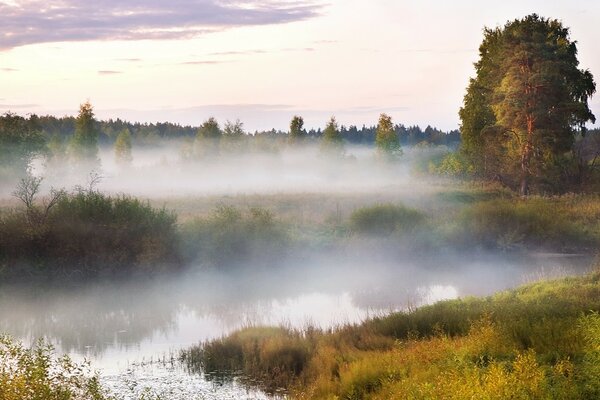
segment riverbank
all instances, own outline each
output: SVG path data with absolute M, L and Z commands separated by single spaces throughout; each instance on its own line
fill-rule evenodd
M 589 275 L 535 283 L 482 298 L 466 298 L 441 302 L 409 312 L 397 313 L 367 321 L 359 325 L 348 325 L 331 330 L 250 327 L 183 352 L 183 360 L 192 368 L 200 368 L 206 371 L 241 372 L 250 379 L 246 382 L 272 392 L 283 387 L 293 398 L 410 399 L 447 398 L 453 399 L 526 397 L 531 398 L 596 398 L 600 392 L 599 347 L 600 329 L 600 273 L 597 269 Z

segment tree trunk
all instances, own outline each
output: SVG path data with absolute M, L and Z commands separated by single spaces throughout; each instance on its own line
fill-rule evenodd
M 530 165 L 532 146 L 532 140 L 534 129 L 534 117 L 531 115 L 527 115 L 527 134 L 525 144 L 521 156 L 521 171 L 520 194 L 522 197 L 529 195 Z

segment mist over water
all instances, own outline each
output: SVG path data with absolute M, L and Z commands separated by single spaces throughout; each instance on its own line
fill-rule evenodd
M 270 267 L 249 260 L 242 268 L 208 268 L 204 265 L 192 265 L 185 272 L 149 278 L 82 283 L 45 282 L 5 284 L 0 288 L 0 329 L 30 344 L 43 337 L 55 345 L 59 353 L 68 353 L 76 359 L 89 359 L 100 372 L 107 385 L 120 393 L 128 392 L 126 381 L 149 386 L 174 398 L 188 398 L 191 393 L 199 393 L 206 398 L 263 398 L 264 394 L 249 391 L 235 382 L 220 386 L 202 376 L 191 376 L 170 360 L 178 357 L 179 351 L 200 342 L 220 337 L 242 327 L 254 325 L 283 325 L 300 329 L 309 326 L 328 328 L 360 322 L 368 318 L 443 300 L 474 295 L 486 295 L 542 277 L 585 273 L 591 258 L 474 250 L 466 252 L 445 248 L 430 253 L 409 249 L 410 239 L 361 238 L 342 240 L 340 245 L 303 249 L 292 257 L 280 260 Z M 425 167 L 429 159 L 445 149 L 406 149 L 400 163 L 381 163 L 372 148 L 351 146 L 343 157 L 324 155 L 316 145 L 271 152 L 240 151 L 192 161 L 181 158 L 181 144 L 166 144 L 160 148 L 134 148 L 132 165 L 125 167 L 116 163 L 112 149 L 102 149 L 99 189 L 103 192 L 138 196 L 177 212 L 180 222 L 192 217 L 209 213 L 219 202 L 243 207 L 260 206 L 274 212 L 276 217 L 292 224 L 322 223 L 336 218 L 342 220 L 359 207 L 385 203 L 401 203 L 425 211 L 434 209 L 443 214 L 444 205 L 435 194 L 448 189 L 415 172 Z M 52 186 L 70 188 L 85 183 L 87 171 L 68 169 L 56 171 L 39 163 L 33 172 L 44 177 L 44 191 Z M 182 391 L 174 396 L 167 388 L 181 387 Z

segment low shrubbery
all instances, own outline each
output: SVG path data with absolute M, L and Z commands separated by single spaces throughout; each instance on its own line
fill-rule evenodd
M 153 209 L 149 204 L 127 196 L 109 196 L 92 189 L 79 189 L 73 192 L 53 192 L 51 199 L 41 202 L 34 202 L 35 192 L 23 196 L 25 208 L 4 212 L 0 217 L 0 263 L 4 276 L 43 275 L 76 276 L 93 276 L 107 274 L 126 274 L 142 271 L 147 272 L 161 270 L 178 265 L 176 216 L 164 209 Z
M 248 382 L 271 390 L 283 385 L 294 397 L 305 398 L 385 399 L 394 398 L 419 399 L 439 398 L 458 399 L 487 398 L 564 398 L 581 399 L 596 398 L 600 392 L 599 348 L 600 320 L 600 272 L 587 276 L 533 284 L 485 298 L 446 301 L 405 313 L 399 313 L 365 322 L 358 326 L 346 326 L 329 332 L 312 329 L 297 331 L 281 328 L 248 328 L 221 339 L 209 342 L 183 353 L 188 365 L 202 368 L 206 371 L 239 372 L 250 378 Z
M 87 365 L 74 364 L 67 356 L 57 357 L 54 353 L 52 347 L 41 342 L 29 349 L 7 337 L 3 335 L 0 339 L 0 399 L 5 400 L 103 400 L 107 398 L 98 381 L 97 377 L 91 373 Z
M 350 225 L 352 230 L 357 233 L 373 235 L 389 235 L 395 233 L 409 233 L 414 231 L 423 225 L 425 218 L 421 212 L 401 205 L 385 204 L 361 208 L 353 212 L 350 218 Z
M 234 207 L 220 205 L 209 217 L 195 219 L 188 222 L 181 227 L 181 252 L 188 262 L 198 262 L 204 266 L 217 267 L 235 267 L 243 263 L 255 266 L 271 264 L 281 261 L 289 249 L 290 241 L 288 233 L 282 224 L 274 218 L 273 214 L 267 210 L 259 208 L 251 208 L 246 213 Z
M 503 249 L 511 249 L 521 247 L 560 250 L 576 250 L 595 249 L 600 242 L 600 225 L 599 220 L 593 221 L 594 216 L 600 219 L 600 212 L 596 210 L 590 210 L 590 214 L 586 216 L 579 207 L 585 206 L 581 200 L 567 198 L 542 198 L 535 197 L 526 199 L 499 199 L 474 203 L 459 216 L 457 221 L 471 241 L 491 247 L 497 247 Z

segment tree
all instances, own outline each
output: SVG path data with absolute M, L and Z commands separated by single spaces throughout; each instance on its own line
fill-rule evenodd
M 528 195 L 532 181 L 540 184 L 553 178 L 552 172 L 565 156 L 572 151 L 576 134 L 585 131 L 585 123 L 596 120 L 587 103 L 595 91 L 595 84 L 591 72 L 578 68 L 576 43 L 570 40 L 569 30 L 556 20 L 545 19 L 533 14 L 522 19 L 509 22 L 502 28 L 484 30 L 484 42 L 480 47 L 480 60 L 475 64 L 477 75 L 470 82 L 459 114 L 461 119 L 462 150 L 478 173 L 485 178 L 496 178 L 518 189 L 521 195 Z
M 243 124 L 239 119 L 232 123 L 232 122 L 228 120 L 225 124 L 223 131 L 223 135 L 226 137 L 230 138 L 234 138 L 238 139 L 242 137 L 245 133 L 243 128 Z
M 211 117 L 203 123 L 199 128 L 197 133 L 195 146 L 198 153 L 201 157 L 211 156 L 219 153 L 219 144 L 223 134 L 215 117 Z
M 71 144 L 72 155 L 75 161 L 90 164 L 99 164 L 98 153 L 98 141 L 99 131 L 97 126 L 97 122 L 94 117 L 93 108 L 89 101 L 80 105 L 80 110 L 75 122 L 75 132 Z
M 0 182 L 9 178 L 18 178 L 23 177 L 27 174 L 31 161 L 37 156 L 44 152 L 45 140 L 39 129 L 37 122 L 37 118 L 33 116 L 29 119 L 10 113 L 0 116 Z
M 228 151 L 237 151 L 242 150 L 244 143 L 245 134 L 242 122 L 238 118 L 235 122 L 227 121 L 224 126 L 223 133 L 223 140 L 221 144 L 221 148 L 224 148 Z
M 294 116 L 290 122 L 289 141 L 293 143 L 298 142 L 304 139 L 306 133 L 303 128 L 304 122 L 303 118 L 299 116 Z
M 380 116 L 377 128 L 376 138 L 375 140 L 377 151 L 380 157 L 390 160 L 394 159 L 401 155 L 402 153 L 398 136 L 396 133 L 390 116 L 383 113 Z
M 335 117 L 332 116 L 323 132 L 322 136 L 322 140 L 321 147 L 323 151 L 330 153 L 339 154 L 343 154 L 343 139 L 336 120 Z
M 131 164 L 132 160 L 132 150 L 131 135 L 129 129 L 125 128 L 121 130 L 116 139 L 114 148 L 115 150 L 115 157 L 117 164 L 124 166 Z

